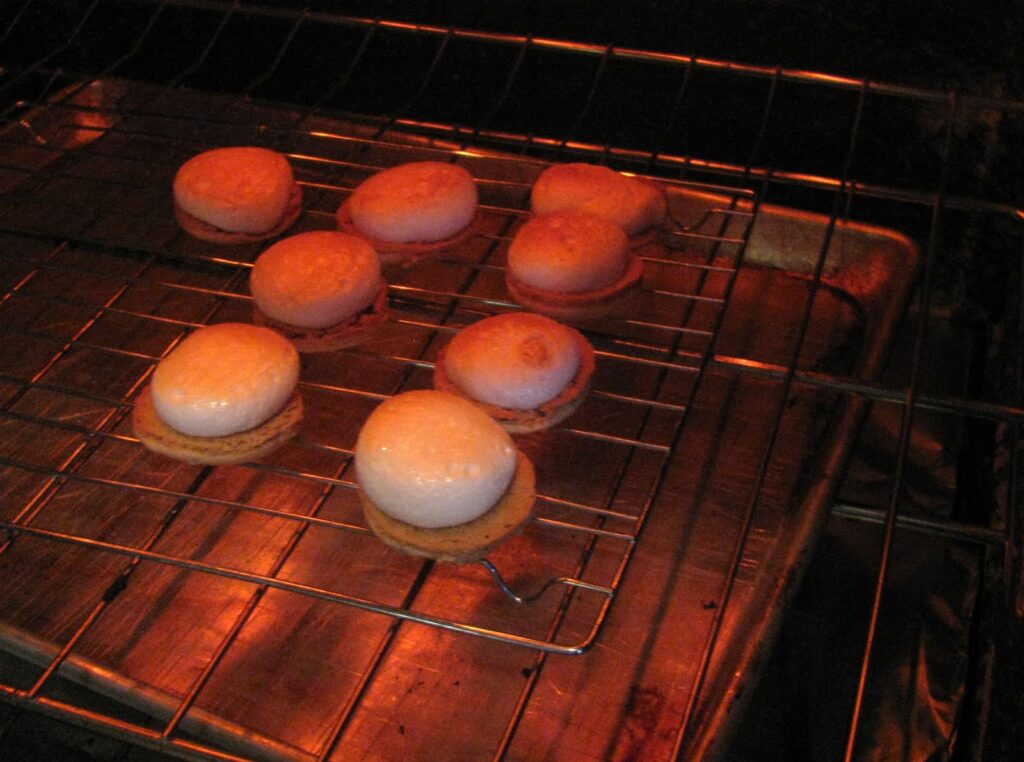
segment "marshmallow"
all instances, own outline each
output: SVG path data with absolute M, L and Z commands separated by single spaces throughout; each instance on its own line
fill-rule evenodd
M 260 425 L 279 412 L 294 393 L 299 377 L 299 356 L 293 345 L 272 330 L 241 323 L 225 323 L 199 329 L 185 339 L 159 363 L 153 375 L 151 390 L 156 413 L 162 421 L 175 430 L 189 436 L 218 437 L 246 431 Z
M 387 243 L 434 242 L 449 238 L 469 226 L 478 210 L 478 192 L 472 175 L 462 167 L 449 163 L 428 161 L 403 164 L 382 171 L 361 182 L 344 204 L 356 230 L 363 235 Z
M 356 474 L 361 488 L 379 509 L 393 518 L 414 526 L 430 529 L 456 526 L 476 520 L 496 505 L 508 489 L 516 471 L 518 454 L 509 434 L 489 416 L 467 400 L 443 392 L 423 390 L 403 393 L 387 400 L 371 413 L 360 432 L 355 449 Z
M 447 346 L 444 355 L 445 371 L 449 379 L 470 397 L 489 404 L 517 410 L 529 410 L 537 408 L 561 394 L 577 375 L 581 360 L 580 346 L 571 329 L 549 318 L 534 313 L 508 313 L 487 318 L 460 331 Z
M 283 155 L 269 149 L 245 146 L 219 148 L 200 153 L 184 163 L 175 176 L 173 190 L 176 205 L 189 215 L 215 228 L 233 233 L 258 234 L 275 228 L 285 216 L 291 202 L 295 184 L 291 166 Z
M 300 234 L 281 240 L 263 252 L 254 264 L 250 280 L 250 289 L 259 310 L 271 319 L 298 327 L 322 329 L 345 321 L 372 304 L 381 282 L 380 262 L 372 247 L 360 238 L 335 231 L 314 231 Z
M 539 215 L 571 209 L 589 212 L 601 216 L 622 228 L 628 236 L 633 236 L 649 228 L 661 225 L 666 215 L 667 205 L 664 193 L 653 183 L 619 173 L 607 167 L 582 163 L 557 164 L 543 171 L 535 182 L 531 192 L 531 206 L 534 213 Z

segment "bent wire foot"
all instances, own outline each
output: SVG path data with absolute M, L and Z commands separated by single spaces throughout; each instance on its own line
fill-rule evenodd
M 726 217 L 749 217 L 753 215 L 751 211 L 740 209 L 732 209 L 717 207 L 708 208 L 693 222 L 688 223 L 679 218 L 674 210 L 670 207 L 667 213 L 667 217 L 679 233 L 688 234 L 694 233 L 707 224 L 712 217 L 719 215 Z
M 526 595 L 518 595 L 509 585 L 496 567 L 487 559 L 478 560 L 490 573 L 499 587 L 505 595 L 518 604 L 531 603 L 541 597 L 552 587 L 557 584 L 561 584 L 602 593 L 610 597 L 614 595 L 614 590 L 608 587 L 594 584 L 570 577 L 552 577 L 547 580 L 533 593 Z

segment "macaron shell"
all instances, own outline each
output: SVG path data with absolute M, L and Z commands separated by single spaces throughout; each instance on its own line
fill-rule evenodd
M 268 318 L 295 326 L 320 329 L 335 325 L 363 310 L 373 302 L 380 286 L 381 272 L 379 259 L 370 245 L 356 237 L 333 231 L 312 231 L 281 240 L 262 253 L 254 265 L 250 280 L 250 290 L 259 308 Z
M 393 518 L 423 529 L 449 527 L 473 521 L 493 507 L 507 490 L 516 469 L 517 453 L 509 434 L 490 417 L 467 400 L 437 391 L 424 390 L 405 393 L 386 400 L 369 416 L 360 433 L 355 450 L 356 473 L 360 486 L 376 506 Z
M 445 368 L 448 378 L 472 398 L 492 405 L 521 410 L 535 409 L 559 395 L 575 377 L 580 365 L 581 351 L 570 329 L 547 317 L 529 313 L 508 313 L 487 318 L 460 331 L 447 346 L 445 354 Z
M 431 242 L 449 238 L 470 225 L 478 210 L 479 200 L 475 181 L 468 171 L 456 165 L 440 162 L 412 162 L 384 170 L 370 177 L 358 186 L 346 202 L 347 213 L 358 231 L 372 238 L 395 243 Z
M 197 155 L 185 162 L 177 172 L 173 185 L 175 204 L 185 212 L 208 224 L 226 231 L 253 234 L 261 233 L 276 226 L 285 214 L 293 194 L 294 176 L 288 160 L 277 152 L 260 147 L 239 146 L 214 149 Z
M 188 436 L 217 437 L 238 433 L 258 426 L 280 411 L 296 389 L 299 373 L 299 354 L 291 343 L 270 329 L 239 323 L 225 323 L 199 329 L 184 340 L 156 367 L 151 384 L 154 406 L 159 417 L 172 428 Z
M 508 270 L 514 277 L 527 285 L 553 292 L 585 292 L 597 290 L 617 281 L 626 270 L 629 263 L 628 240 L 623 230 L 602 217 L 585 212 L 567 210 L 532 218 L 518 230 L 509 248 L 508 257 Z

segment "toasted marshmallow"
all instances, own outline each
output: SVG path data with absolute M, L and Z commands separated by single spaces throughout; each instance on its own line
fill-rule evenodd
M 295 390 L 299 374 L 299 356 L 292 344 L 272 330 L 241 323 L 225 323 L 199 329 L 182 341 L 157 367 L 152 378 L 151 389 L 155 410 L 162 421 L 177 431 L 190 436 L 219 437 L 246 431 L 262 424 L 282 409 Z
M 264 233 L 279 224 L 289 207 L 295 183 L 291 165 L 282 154 L 260 147 L 239 146 L 214 149 L 196 155 L 183 164 L 177 172 L 173 185 L 175 203 L 183 211 L 207 224 L 224 231 L 249 234 Z
M 667 207 L 665 196 L 659 187 L 650 182 L 622 174 L 607 167 L 582 163 L 557 164 L 543 171 L 535 182 L 531 192 L 531 206 L 534 213 L 540 215 L 571 209 L 585 211 L 601 216 L 616 224 L 631 236 L 661 224 L 665 218 Z
M 356 474 L 361 488 L 379 509 L 393 518 L 414 526 L 431 529 L 461 525 L 479 518 L 499 502 L 511 483 L 516 470 L 518 456 L 510 435 L 488 415 L 465 399 L 437 391 L 424 390 L 403 393 L 387 400 L 371 413 L 360 432 L 355 449 Z
M 517 410 L 533 410 L 560 395 L 578 374 L 581 360 L 580 345 L 571 329 L 552 319 L 533 313 L 507 313 L 487 318 L 460 331 L 446 347 L 444 357 L 445 371 L 449 379 L 471 398 L 490 404 Z
M 428 161 L 403 164 L 382 171 L 361 182 L 344 204 L 356 230 L 363 235 L 388 243 L 412 243 L 441 241 L 457 234 L 471 223 L 478 210 L 478 192 L 472 175 L 462 167 L 449 163 Z
M 367 307 L 373 302 L 381 283 L 381 271 L 379 259 L 371 246 L 360 238 L 335 231 L 312 231 L 283 239 L 267 249 L 255 262 L 250 279 L 250 289 L 259 310 L 271 319 L 298 327 L 321 329 L 341 323 Z
M 568 210 L 532 218 L 519 229 L 510 246 L 508 254 L 509 273 L 521 282 L 533 287 L 551 292 L 576 293 L 596 291 L 616 282 L 625 273 L 630 261 L 627 237 L 620 227 L 599 216 L 586 212 Z

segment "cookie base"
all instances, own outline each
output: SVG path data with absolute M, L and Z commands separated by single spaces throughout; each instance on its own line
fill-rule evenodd
M 535 409 L 523 410 L 503 407 L 478 400 L 470 396 L 450 379 L 445 368 L 445 348 L 440 351 L 434 368 L 433 383 L 435 389 L 460 396 L 472 402 L 486 412 L 512 434 L 526 434 L 548 429 L 560 423 L 573 414 L 584 401 L 589 391 L 596 365 L 594 350 L 588 341 L 576 329 L 566 326 L 571 332 L 580 350 L 580 365 L 575 377 L 559 395 Z
M 174 209 L 175 217 L 180 226 L 193 237 L 210 242 L 224 244 L 242 244 L 258 242 L 275 237 L 290 228 L 297 220 L 302 208 L 302 194 L 301 187 L 294 183 L 288 205 L 281 220 L 269 230 L 257 233 L 232 232 L 218 228 L 188 213 L 175 204 Z
M 337 225 L 341 231 L 361 238 L 369 243 L 377 252 L 383 266 L 411 266 L 421 261 L 440 256 L 450 249 L 464 242 L 477 234 L 482 219 L 479 210 L 469 224 L 459 232 L 447 238 L 432 242 L 422 242 L 400 243 L 386 241 L 369 236 L 357 229 L 352 220 L 345 200 L 336 212 Z
M 345 322 L 321 329 L 304 328 L 275 320 L 267 316 L 254 305 L 253 310 L 253 323 L 259 326 L 271 328 L 290 340 L 299 352 L 306 353 L 330 352 L 354 346 L 372 338 L 387 321 L 388 317 L 387 294 L 387 284 L 382 280 L 373 302 L 366 308 Z
M 502 498 L 490 510 L 471 522 L 451 527 L 428 529 L 414 526 L 391 517 L 374 504 L 360 487 L 359 493 L 364 515 L 371 530 L 386 544 L 398 550 L 416 556 L 454 563 L 467 563 L 483 559 L 492 548 L 515 533 L 531 518 L 536 497 L 534 468 L 529 459 L 519 452 L 517 466 L 511 483 Z
M 137 399 L 132 416 L 133 431 L 144 446 L 151 450 L 178 460 L 197 465 L 221 465 L 242 463 L 255 460 L 274 451 L 296 435 L 303 417 L 303 402 L 298 392 L 294 393 L 281 411 L 261 425 L 249 430 L 220 437 L 197 437 L 180 433 L 162 421 L 157 414 L 148 385 Z

